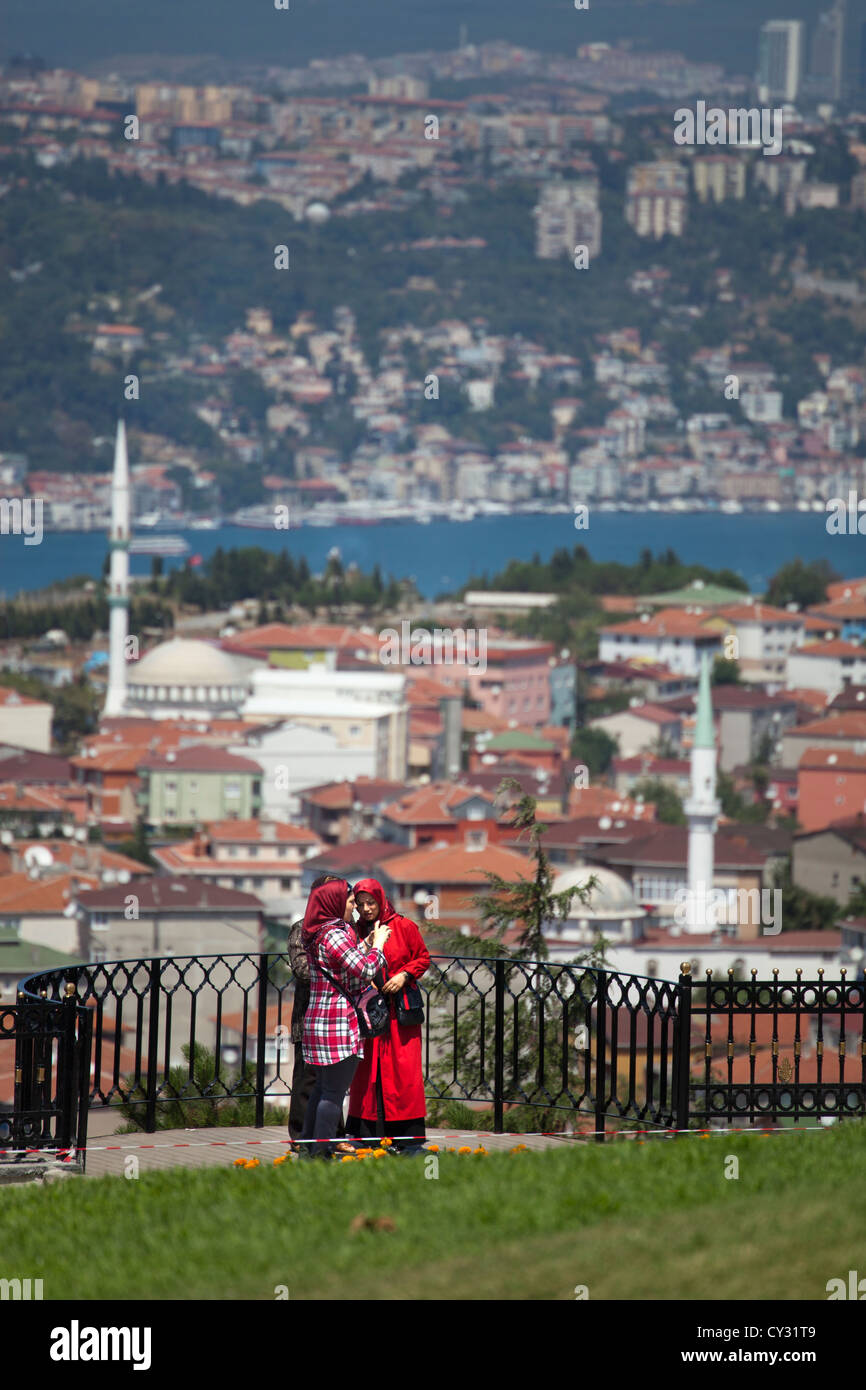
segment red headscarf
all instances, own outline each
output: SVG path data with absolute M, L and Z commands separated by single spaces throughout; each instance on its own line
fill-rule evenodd
M 311 942 L 324 926 L 343 922 L 343 917 L 349 892 L 349 886 L 346 880 L 336 879 L 311 890 L 303 921 L 302 936 L 305 942 Z
M 378 905 L 380 923 L 385 924 L 397 915 L 393 907 L 388 899 L 382 886 L 376 879 L 363 879 L 356 883 L 353 890 L 356 894 L 360 892 L 366 893 L 374 897 Z

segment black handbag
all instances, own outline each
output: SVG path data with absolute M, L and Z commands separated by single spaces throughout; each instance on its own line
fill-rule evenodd
M 417 983 L 413 981 L 399 991 L 397 999 L 397 1021 L 404 1026 L 420 1026 L 424 1021 L 423 995 Z
M 386 1032 L 390 1025 L 390 1011 L 387 999 L 375 984 L 366 988 L 357 999 L 352 996 L 338 984 L 326 969 L 319 962 L 319 968 L 335 989 L 351 1003 L 357 1014 L 361 1036 L 365 1038 L 378 1036 Z

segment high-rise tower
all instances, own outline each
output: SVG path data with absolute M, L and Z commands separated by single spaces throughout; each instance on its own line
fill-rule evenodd
M 129 588 L 130 492 L 125 426 L 124 421 L 119 419 L 117 429 L 111 496 L 110 567 L 108 602 L 110 623 L 109 676 L 104 712 L 104 716 L 117 716 L 124 712 L 126 697 L 126 651 L 128 628 Z
M 801 21 L 773 20 L 762 25 L 759 38 L 758 96 L 761 102 L 794 102 L 798 95 L 803 75 L 805 46 L 805 24 Z
M 706 932 L 714 923 L 707 923 L 707 902 L 713 890 L 714 864 L 714 839 L 720 806 L 716 798 L 716 753 L 708 658 L 704 652 L 701 664 L 694 736 L 691 754 L 691 792 L 684 808 L 688 819 L 688 908 L 685 930 L 694 933 Z

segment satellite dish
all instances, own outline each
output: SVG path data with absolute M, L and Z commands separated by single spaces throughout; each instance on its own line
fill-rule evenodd
M 119 883 L 128 883 L 131 879 L 131 873 L 127 870 L 124 869 L 117 871 L 116 878 Z
M 41 867 L 47 867 L 54 863 L 54 857 L 52 853 L 46 846 L 38 845 L 32 845 L 26 849 L 23 856 L 24 862 L 28 869 L 32 868 L 37 870 Z
M 104 883 L 114 883 L 116 880 L 116 871 L 112 869 L 106 869 L 101 873 L 101 878 Z

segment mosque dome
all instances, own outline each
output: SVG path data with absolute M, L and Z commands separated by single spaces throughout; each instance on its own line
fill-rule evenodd
M 248 681 L 243 664 L 209 642 L 175 638 L 156 646 L 127 671 L 126 713 L 145 713 L 157 717 L 190 714 L 205 716 L 230 715 L 237 713 L 248 695 Z
M 236 683 L 240 677 L 239 666 L 228 654 L 206 642 L 186 639 L 172 639 L 153 648 L 129 671 L 130 682 L 139 685 L 143 683 L 202 684 L 215 684 Z
M 585 885 L 592 876 L 597 880 L 586 903 L 582 903 L 578 897 L 572 899 L 568 920 L 588 920 L 592 922 L 632 920 L 644 917 L 647 913 L 638 903 L 627 881 L 611 870 L 601 867 L 580 866 L 562 871 L 555 879 L 552 892 L 559 893 Z

